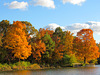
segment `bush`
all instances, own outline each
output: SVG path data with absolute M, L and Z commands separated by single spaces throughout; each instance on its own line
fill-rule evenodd
M 61 61 L 61 63 L 62 61 L 61 66 L 73 66 L 73 63 L 77 63 L 77 60 L 74 54 L 70 56 L 66 54 L 65 54 Z
M 39 65 L 35 63 L 35 64 L 30 65 L 29 68 L 32 69 L 41 69 Z
M 0 65 L 0 71 L 2 67 L 2 66 L 1 62 Z
M 70 56 L 70 60 L 69 63 L 72 67 L 73 65 L 73 63 L 77 63 L 77 60 L 74 54 Z
M 17 66 L 21 66 L 26 67 L 32 64 L 30 63 L 31 62 L 21 61 L 14 64 Z
M 11 67 L 12 66 L 10 66 L 6 63 L 4 64 L 0 64 L 0 69 L 1 71 L 5 71 L 12 70 Z
M 15 70 L 19 70 L 32 69 L 41 69 L 39 65 L 35 63 L 36 64 L 31 64 L 30 62 L 20 61 L 22 62 L 17 62 L 13 64 L 9 64 L 9 66 L 7 63 L 3 64 L 0 63 L 0 71 L 4 71 Z
M 23 61 L 21 61 L 14 64 L 11 64 L 12 69 L 19 70 L 28 69 L 26 68 L 32 64 L 29 62 Z
M 99 60 L 95 59 L 93 60 L 92 60 L 88 63 L 93 64 L 97 64 L 97 61 Z

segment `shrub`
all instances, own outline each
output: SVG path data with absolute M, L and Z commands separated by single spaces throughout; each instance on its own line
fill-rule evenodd
M 12 70 L 11 67 L 12 66 L 10 66 L 6 63 L 4 64 L 0 64 L 0 69 L 1 71 L 5 71 Z
M 32 69 L 41 69 L 39 65 L 35 63 L 35 64 L 30 65 L 29 68 Z
M 70 56 L 70 60 L 69 63 L 72 67 L 73 65 L 73 63 L 77 63 L 77 60 L 74 54 Z
M 77 63 L 77 60 L 74 54 L 70 56 L 66 54 L 65 54 L 61 61 L 61 66 L 73 66 L 73 63 Z
M 15 63 L 13 66 L 13 67 L 15 70 L 17 65 L 17 69 L 20 70 L 25 69 L 32 64 L 29 62 L 23 61 L 22 61 Z
M 35 63 L 36 64 L 31 64 L 30 62 L 20 61 L 22 62 L 17 62 L 13 64 L 9 64 L 9 66 L 6 62 L 5 64 L 0 64 L 0 71 L 8 71 L 13 69 L 14 70 L 18 70 L 31 69 L 40 69 L 40 66 L 39 65 Z

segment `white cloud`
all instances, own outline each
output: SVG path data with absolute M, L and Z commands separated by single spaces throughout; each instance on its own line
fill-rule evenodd
M 62 0 L 63 2 L 63 4 L 68 3 L 74 4 L 75 6 L 75 4 L 79 5 L 83 5 L 81 4 L 87 0 Z
M 65 27 L 58 25 L 55 23 L 50 24 L 44 27 L 44 28 L 48 28 L 54 30 L 58 27 L 60 27 L 65 31 L 69 30 L 70 31 L 76 35 L 77 33 L 78 32 L 82 29 L 92 29 L 94 33 L 95 34 L 96 34 L 100 35 L 100 22 L 90 21 L 87 22 L 82 24 L 81 23 L 77 23 L 73 24 L 70 26 L 65 26 Z
M 24 10 L 28 7 L 28 3 L 23 1 L 23 2 L 14 1 L 10 3 L 4 3 L 4 5 L 6 5 L 11 9 L 20 9 Z
M 82 29 L 92 29 L 94 33 L 100 35 L 100 22 L 90 21 L 87 22 L 83 24 L 77 23 L 71 25 L 73 26 L 66 26 L 65 29 L 68 30 L 69 30 L 75 34 Z
M 95 33 L 99 35 L 100 35 L 100 22 L 90 21 L 86 24 L 89 24 L 90 26 L 90 30 L 91 28 L 94 32 Z
M 31 4 L 32 4 L 36 6 L 41 6 L 51 8 L 53 8 L 54 10 L 55 6 L 54 1 L 52 0 L 32 0 Z
M 45 28 L 47 28 L 51 30 L 56 31 L 54 30 L 58 27 L 60 27 L 64 30 L 66 28 L 55 23 L 51 23 L 53 24 L 50 24 L 44 27 Z
M 65 30 L 68 30 L 75 34 L 82 29 L 86 29 L 84 28 L 88 29 L 90 26 L 88 24 L 84 24 L 76 23 L 74 24 L 70 25 L 72 26 L 67 26 L 66 25 Z

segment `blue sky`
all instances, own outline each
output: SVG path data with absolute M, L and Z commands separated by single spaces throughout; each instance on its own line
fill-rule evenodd
M 66 29 L 64 30 L 69 30 L 76 34 L 76 32 L 83 28 L 91 28 L 94 32 L 94 37 L 97 42 L 100 42 L 100 30 L 99 32 L 100 24 L 100 0 L 15 0 L 0 0 L 0 21 L 8 19 L 11 23 L 14 21 L 18 21 L 16 20 L 23 21 L 29 21 L 36 29 L 43 28 L 43 27 L 53 25 L 54 27 L 57 26 L 62 26 Z

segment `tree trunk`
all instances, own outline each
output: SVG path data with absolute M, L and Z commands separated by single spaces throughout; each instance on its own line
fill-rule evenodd
M 20 63 L 20 59 L 19 57 L 19 61 Z
M 8 63 L 10 64 L 10 59 L 8 59 Z
M 86 64 L 86 57 L 84 57 L 84 64 Z

